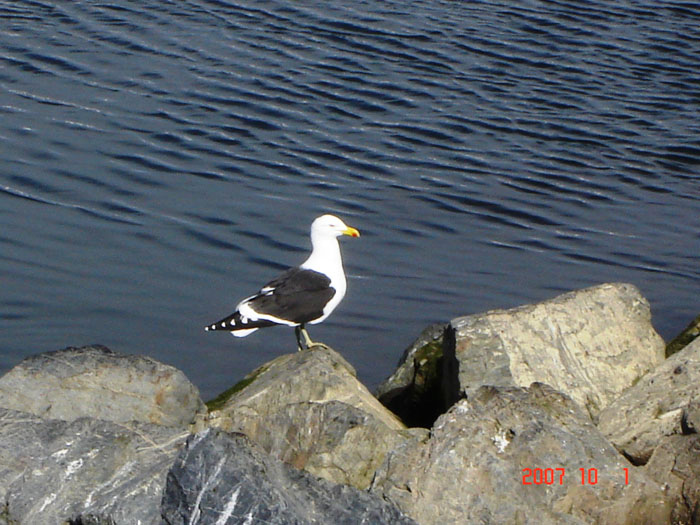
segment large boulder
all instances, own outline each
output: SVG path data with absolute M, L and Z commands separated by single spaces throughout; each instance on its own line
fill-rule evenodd
M 660 485 L 648 478 L 624 459 L 597 430 L 587 414 L 569 398 L 545 385 L 536 383 L 528 388 L 504 387 L 481 387 L 466 399 L 461 400 L 437 420 L 428 439 L 408 441 L 390 453 L 376 475 L 370 491 L 396 503 L 402 511 L 423 525 L 453 523 L 468 524 L 491 523 L 541 523 L 621 525 L 670 523 L 671 504 Z
M 651 456 L 655 449 L 665 436 L 691 434 L 700 431 L 700 339 L 696 339 L 687 346 L 667 359 L 660 365 L 643 377 L 600 413 L 598 425 L 599 430 L 610 439 L 615 446 L 636 464 L 644 464 Z
M 267 452 L 292 465 L 334 482 L 348 484 L 361 489 L 367 488 L 375 471 L 389 451 L 411 435 L 397 418 L 377 401 L 357 379 L 353 368 L 337 352 L 327 348 L 316 348 L 279 357 L 250 374 L 238 385 L 209 404 L 212 408 L 206 425 L 231 432 L 242 432 Z
M 83 418 L 68 422 L 60 420 L 42 419 L 30 414 L 0 408 L 0 503 L 0 515 L 12 525 L 52 525 L 69 522 L 76 524 L 133 524 L 154 525 L 160 523 L 160 504 L 167 474 L 188 434 L 181 429 L 136 422 L 120 424 L 95 419 Z
M 325 403 L 307 402 L 287 404 L 270 413 L 266 421 L 243 420 L 240 426 L 247 436 L 269 454 L 297 468 L 302 469 L 332 482 L 350 485 L 363 490 L 369 487 L 375 472 L 388 452 L 411 436 L 409 432 L 391 429 L 372 414 L 339 401 L 329 401 Z
M 355 369 L 338 352 L 326 347 L 316 347 L 312 349 L 283 355 L 263 365 L 249 374 L 240 382 L 217 398 L 207 404 L 210 410 L 209 424 L 230 431 L 238 431 L 237 424 L 241 417 L 251 417 L 264 422 L 272 409 L 277 411 L 277 407 L 300 402 L 317 402 L 340 401 L 372 414 L 389 427 L 398 430 L 405 428 L 403 424 L 377 400 L 357 378 Z
M 341 525 L 353 525 L 363 523 L 394 525 L 416 525 L 413 521 L 403 515 L 392 505 L 375 496 L 345 485 L 336 485 L 289 466 L 259 451 L 246 437 L 239 434 L 229 434 L 216 430 L 206 430 L 201 433 L 191 436 L 168 476 L 167 484 L 162 503 L 162 514 L 166 525 L 182 525 L 194 523 L 207 523 L 225 525 L 263 523 L 267 525 L 309 525 L 317 523 Z
M 453 319 L 445 333 L 443 365 L 443 377 L 445 408 L 465 393 L 473 392 L 482 385 L 513 386 L 527 386 L 534 382 L 543 382 L 570 396 L 594 417 L 623 391 L 664 359 L 664 342 L 651 326 L 649 305 L 636 287 L 628 284 L 606 284 L 569 293 L 544 302 L 508 310 L 499 310 Z
M 70 421 L 83 417 L 91 417 L 119 423 L 138 421 L 166 426 L 185 427 L 194 422 L 197 415 L 206 411 L 197 389 L 180 370 L 144 356 L 119 354 L 99 345 L 76 348 L 72 347 L 28 357 L 0 378 L 0 407 L 26 412 L 42 417 Z

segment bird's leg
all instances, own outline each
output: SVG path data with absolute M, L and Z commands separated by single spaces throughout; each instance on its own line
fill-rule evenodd
M 306 332 L 303 327 L 303 325 L 299 325 L 295 327 L 295 333 L 297 341 L 298 349 L 298 351 L 302 351 L 304 348 L 301 341 L 301 334 L 303 329 L 305 334 L 305 332 Z M 307 340 L 308 338 L 308 334 L 306 334 Z
M 304 326 L 305 325 L 301 325 L 301 329 L 300 330 L 305 340 L 305 344 L 307 349 L 314 345 L 313 341 L 311 340 L 309 335 L 307 331 Z
M 305 340 L 306 348 L 309 349 L 315 346 L 324 348 L 328 349 L 329 347 L 323 343 L 317 342 L 312 341 L 308 333 L 303 324 L 300 327 L 300 331 L 303 336 Z

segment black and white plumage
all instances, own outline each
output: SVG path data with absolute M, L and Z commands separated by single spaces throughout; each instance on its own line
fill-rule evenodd
M 231 315 L 205 327 L 207 331 L 214 330 L 231 332 L 234 336 L 243 337 L 261 328 L 278 325 L 295 326 L 298 348 L 302 349 L 301 337 L 303 334 L 306 348 L 314 345 L 304 327 L 305 324 L 315 324 L 324 321 L 338 305 L 345 295 L 347 285 L 342 263 L 340 248 L 337 237 L 344 235 L 359 237 L 359 231 L 344 224 L 342 220 L 332 215 L 324 215 L 314 220 L 311 226 L 312 251 L 308 259 L 299 266 L 291 268 L 264 286 L 255 294 L 242 300 Z

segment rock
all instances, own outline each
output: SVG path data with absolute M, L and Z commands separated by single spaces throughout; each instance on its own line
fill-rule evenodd
M 683 409 L 682 430 L 683 434 L 693 434 L 700 433 L 700 401 L 694 400 L 687 404 Z
M 83 417 L 90 417 L 121 423 L 136 421 L 176 427 L 185 427 L 194 421 L 197 414 L 205 410 L 197 389 L 179 370 L 144 356 L 118 354 L 103 346 L 96 345 L 78 348 L 72 347 L 29 357 L 0 378 L 0 407 L 26 412 L 43 417 L 70 421 Z
M 700 416 L 698 408 L 700 401 L 700 339 L 697 339 L 680 351 L 668 358 L 660 365 L 645 376 L 600 413 L 598 425 L 599 430 L 610 439 L 616 447 L 636 464 L 645 464 L 662 438 L 670 435 L 696 432 L 700 424 Z
M 213 409 L 206 424 L 231 432 L 241 432 L 269 453 L 297 467 L 334 482 L 348 484 L 364 490 L 368 487 L 375 470 L 382 462 L 388 451 L 411 435 L 395 416 L 379 403 L 356 378 L 354 369 L 336 352 L 330 349 L 313 349 L 279 357 L 250 374 L 238 385 L 209 405 Z
M 110 518 L 104 516 L 86 515 L 82 515 L 77 518 L 69 523 L 69 525 L 120 525 Z
M 700 314 L 679 334 L 675 337 L 667 344 L 665 353 L 667 357 L 669 357 L 682 349 L 696 339 L 700 333 Z
M 64 522 L 90 524 L 155 524 L 160 522 L 160 504 L 167 474 L 187 436 L 187 432 L 179 429 L 141 423 L 118 424 L 101 420 L 82 418 L 71 422 L 44 419 L 22 412 L 0 409 L 0 494 L 5 505 L 6 521 L 14 525 L 53 525 Z
M 597 430 L 588 416 L 569 398 L 545 385 L 536 383 L 528 388 L 504 387 L 481 387 L 468 398 L 461 400 L 435 422 L 428 440 L 406 442 L 388 455 L 383 465 L 377 472 L 370 491 L 395 503 L 406 514 L 422 525 L 453 523 L 467 524 L 494 523 L 623 524 L 670 523 L 670 503 L 660 486 L 624 460 Z M 626 468 L 629 475 L 629 484 L 625 483 Z M 581 482 L 581 468 L 586 476 Z
M 446 324 L 434 324 L 427 327 L 419 336 L 416 341 L 405 350 L 394 373 L 378 386 L 376 397 L 408 426 L 429 428 L 438 416 L 443 413 L 441 381 L 443 348 L 441 343 Z
M 244 434 L 269 454 L 297 468 L 305 470 L 314 475 L 336 483 L 347 484 L 363 490 L 368 488 L 375 471 L 379 467 L 387 453 L 410 436 L 409 432 L 392 430 L 372 414 L 338 401 L 330 401 L 325 403 L 296 403 L 280 406 L 264 420 L 243 418 L 237 422 Z
M 329 348 L 314 348 L 314 349 L 283 355 L 260 367 L 247 376 L 238 384 L 208 404 L 210 411 L 209 422 L 216 422 L 218 427 L 224 430 L 235 430 L 235 419 L 247 415 L 264 419 L 271 408 L 293 403 L 340 401 L 375 415 L 381 421 L 391 428 L 399 430 L 406 427 L 390 412 L 357 380 L 354 368 L 337 352 Z
M 89 515 L 82 515 L 77 518 L 69 523 L 69 525 L 120 525 L 110 518 L 109 517 Z
M 53 420 L 43 420 L 39 417 L 24 413 L 0 408 L 0 502 L 5 505 L 7 501 L 7 492 L 11 484 L 22 477 L 32 464 L 44 454 L 44 448 L 53 436 L 61 434 L 67 425 L 63 421 Z M 0 521 L 3 515 L 0 511 Z
M 548 301 L 509 310 L 499 310 L 455 319 L 448 326 L 444 339 L 443 377 L 445 405 L 449 406 L 464 392 L 472 392 L 482 385 L 511 386 L 526 386 L 534 382 L 543 382 L 570 396 L 594 417 L 623 391 L 664 359 L 664 342 L 651 326 L 649 304 L 634 286 L 627 284 L 606 284 L 565 294 Z
M 264 523 L 268 525 L 337 524 L 414 524 L 393 506 L 372 495 L 344 485 L 336 485 L 289 466 L 258 451 L 246 437 L 239 434 L 229 434 L 216 430 L 207 430 L 190 438 L 169 474 L 162 504 L 162 515 L 166 525 L 181 525 L 193 523 L 220 524 Z
M 669 494 L 674 500 L 674 505 L 672 515 L 672 523 L 683 524 L 700 523 L 700 436 L 694 434 L 684 436 L 676 435 L 663 438 L 655 449 L 649 461 L 644 468 L 647 475 L 665 486 Z

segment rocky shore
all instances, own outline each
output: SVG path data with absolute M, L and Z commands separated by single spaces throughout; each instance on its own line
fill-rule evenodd
M 206 405 L 181 371 L 147 357 L 119 354 L 101 346 L 71 348 L 29 357 L 0 378 L 0 525 L 303 524 L 699 524 L 700 515 L 700 340 L 688 335 L 668 350 L 652 326 L 648 302 L 632 284 L 604 284 L 531 305 L 457 318 L 444 325 L 429 326 L 405 352 L 395 372 L 372 394 L 359 382 L 351 365 L 336 350 L 319 348 L 283 355 L 260 367 Z

